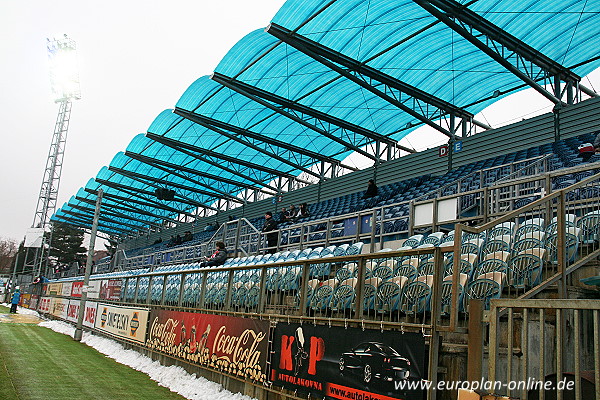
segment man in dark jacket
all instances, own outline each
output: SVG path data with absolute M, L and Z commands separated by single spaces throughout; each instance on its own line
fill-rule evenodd
M 205 261 L 200 264 L 200 268 L 201 267 L 219 266 L 224 264 L 227 258 L 227 253 L 224 242 L 218 240 L 215 244 L 216 248 L 215 252 L 209 257 L 204 257 Z
M 182 242 L 186 242 L 191 241 L 193 240 L 193 236 L 191 232 L 192 231 L 186 231 L 185 230 L 184 235 L 182 238 Z
M 374 197 L 378 195 L 378 188 L 375 184 L 374 180 L 370 179 L 368 182 L 368 186 L 366 191 L 362 197 L 362 199 L 366 199 Z
M 277 223 L 272 216 L 272 212 L 265 212 L 265 223 L 262 229 L 262 233 L 266 233 L 267 248 L 267 252 L 272 254 L 276 252 L 277 248 L 278 236 L 278 232 L 276 232 L 278 227 Z

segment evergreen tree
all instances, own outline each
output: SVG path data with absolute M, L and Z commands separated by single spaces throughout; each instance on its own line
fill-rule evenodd
M 56 259 L 59 264 L 65 264 L 69 265 L 73 262 L 77 262 L 81 265 L 84 265 L 86 257 L 87 250 L 82 246 L 84 238 L 84 234 L 83 230 L 66 225 L 62 225 L 54 224 L 49 257 Z
M 16 243 L 12 240 L 3 238 L 0 238 L 0 274 L 9 274 L 13 271 L 16 253 L 17 253 L 17 247 Z

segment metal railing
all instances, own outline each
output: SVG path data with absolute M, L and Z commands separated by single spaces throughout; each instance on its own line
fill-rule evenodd
M 112 303 L 156 307 L 237 316 L 283 322 L 305 322 L 322 325 L 394 330 L 400 332 L 417 332 L 425 335 L 429 351 L 427 379 L 436 385 L 441 335 L 445 331 L 465 332 L 464 328 L 451 324 L 459 310 L 447 308 L 448 301 L 443 289 L 449 285 L 444 280 L 444 256 L 457 249 L 436 247 L 424 249 L 339 256 L 230 267 L 192 268 L 180 271 L 156 271 L 136 275 L 122 274 L 108 274 L 97 279 L 121 279 L 121 299 Z M 396 296 L 388 290 L 380 290 L 376 284 L 378 267 L 390 268 L 391 274 L 395 273 L 394 262 L 406 259 L 429 258 L 433 268 L 428 279 L 398 282 Z M 429 390 L 428 399 L 436 399 L 436 390 Z M 459 291 L 455 279 L 449 291 Z M 410 284 L 417 290 L 409 290 Z
M 561 400 L 565 398 L 580 400 L 600 400 L 600 301 L 589 299 L 572 300 L 560 299 L 527 300 L 500 299 L 492 300 L 489 321 L 488 382 L 504 382 L 508 385 L 495 385 L 495 394 L 514 396 L 524 400 L 531 398 L 539 399 L 552 398 Z
M 372 252 L 376 250 L 376 243 L 382 249 L 387 241 L 419 233 L 432 232 L 442 229 L 450 231 L 455 223 L 463 223 L 482 224 L 504 215 L 553 192 L 553 181 L 569 175 L 592 172 L 600 167 L 600 163 L 592 163 L 586 165 L 564 169 L 535 176 L 516 179 L 483 188 L 423 201 L 406 201 L 326 218 L 293 224 L 279 230 L 278 250 L 295 249 L 361 241 L 368 242 Z M 265 234 L 258 231 L 248 220 L 242 219 L 239 225 L 237 221 L 228 222 L 222 225 L 209 241 L 197 245 L 163 250 L 157 253 L 121 259 L 119 263 L 125 269 L 133 269 L 168 263 L 193 262 L 212 252 L 216 240 L 224 240 L 227 248 L 239 255 L 251 255 L 265 250 L 266 246 Z M 546 167 L 547 158 L 541 158 L 516 171 L 519 175 L 526 168 L 532 173 Z M 425 222 L 418 217 L 421 208 L 430 208 L 428 218 Z
M 552 155 L 550 154 L 545 156 L 541 156 L 483 169 L 478 170 L 445 185 L 435 189 L 416 198 L 412 201 L 418 201 L 447 196 L 449 193 L 454 194 L 470 191 L 475 187 L 480 189 L 498 182 L 518 176 L 537 175 L 549 171 L 548 161 Z
M 233 249 L 242 254 L 249 254 L 257 252 L 260 249 L 261 239 L 260 233 L 245 217 L 238 220 L 227 222 L 221 225 L 207 241 L 201 243 L 164 249 L 146 254 L 131 257 L 127 257 L 124 251 L 119 251 L 118 255 L 117 264 L 124 270 L 152 267 L 165 264 L 173 264 L 185 262 L 196 262 L 204 256 L 211 254 L 215 247 L 215 242 L 223 240 L 228 248 Z
M 581 271 L 588 269 L 587 274 L 597 274 L 596 260 L 600 254 L 600 174 L 596 174 L 568 187 L 549 194 L 517 210 L 511 211 L 501 217 L 477 227 L 472 227 L 461 224 L 456 225 L 455 240 L 461 243 L 486 235 L 489 239 L 496 229 L 510 230 L 513 222 L 519 227 L 512 235 L 514 241 L 510 250 L 510 261 L 504 270 L 498 272 L 503 286 L 497 296 L 502 298 L 489 300 L 490 311 L 483 314 L 483 326 L 488 325 L 489 343 L 486 354 L 484 336 L 477 324 L 469 325 L 469 363 L 476 369 L 488 355 L 487 381 L 493 386 L 495 394 L 537 399 L 550 398 L 600 399 L 600 370 L 598 317 L 600 308 L 597 300 L 571 300 L 569 292 L 576 286 L 582 287 L 579 281 Z M 572 389 L 559 390 L 558 382 L 565 386 L 564 378 L 571 382 Z M 476 318 L 480 311 L 470 310 L 470 318 Z M 477 372 L 471 371 L 470 377 L 477 380 Z M 528 261 L 524 263 L 516 262 L 523 256 Z M 464 255 L 464 249 L 454 257 Z M 556 300 L 545 299 L 556 295 Z

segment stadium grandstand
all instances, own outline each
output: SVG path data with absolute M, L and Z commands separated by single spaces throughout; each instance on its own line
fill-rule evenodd
M 600 96 L 581 78 L 600 67 L 600 9 L 597 3 L 580 0 L 486 0 L 312 1 L 288 0 L 265 28 L 250 32 L 229 51 L 210 76 L 202 76 L 190 85 L 174 107 L 159 113 L 145 134 L 139 134 L 52 216 L 52 222 L 92 230 L 99 192 L 98 233 L 118 244 L 116 253 L 96 263 L 87 284 L 75 269 L 50 276 L 50 282 L 30 285 L 24 291 L 23 304 L 55 318 L 76 322 L 82 297 L 85 301 L 83 327 L 119 340 L 166 363 L 177 363 L 228 388 L 261 399 L 331 398 L 342 399 L 480 399 L 486 394 L 509 399 L 600 399 L 600 154 L 582 154 L 580 150 L 600 133 Z M 474 117 L 491 104 L 527 88 L 552 104 L 552 112 L 495 129 Z M 279 221 L 280 208 L 307 203 L 309 214 L 278 223 L 276 246 L 269 246 L 262 228 L 268 211 Z M 425 125 L 447 144 L 418 152 L 403 139 Z M 215 251 L 216 242 L 224 242 L 229 257 L 223 266 L 206 266 L 201 262 Z M 375 197 L 363 198 L 370 178 L 379 186 Z M 478 392 L 459 391 L 458 383 L 479 382 Z M 191 239 L 177 245 L 168 239 L 191 231 Z M 350 156 L 363 159 L 363 169 L 348 161 Z

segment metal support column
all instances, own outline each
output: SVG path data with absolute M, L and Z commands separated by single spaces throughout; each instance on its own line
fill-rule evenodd
M 100 210 L 103 194 L 103 190 L 99 188 L 97 196 L 96 207 L 91 232 L 90 240 L 86 262 L 85 275 L 84 274 L 83 288 L 79 306 L 77 323 L 74 336 L 74 340 L 81 341 L 82 337 L 82 328 L 85 310 L 85 305 L 87 298 L 87 288 L 89 284 L 89 279 L 91 274 L 92 262 L 98 225 L 100 214 Z

